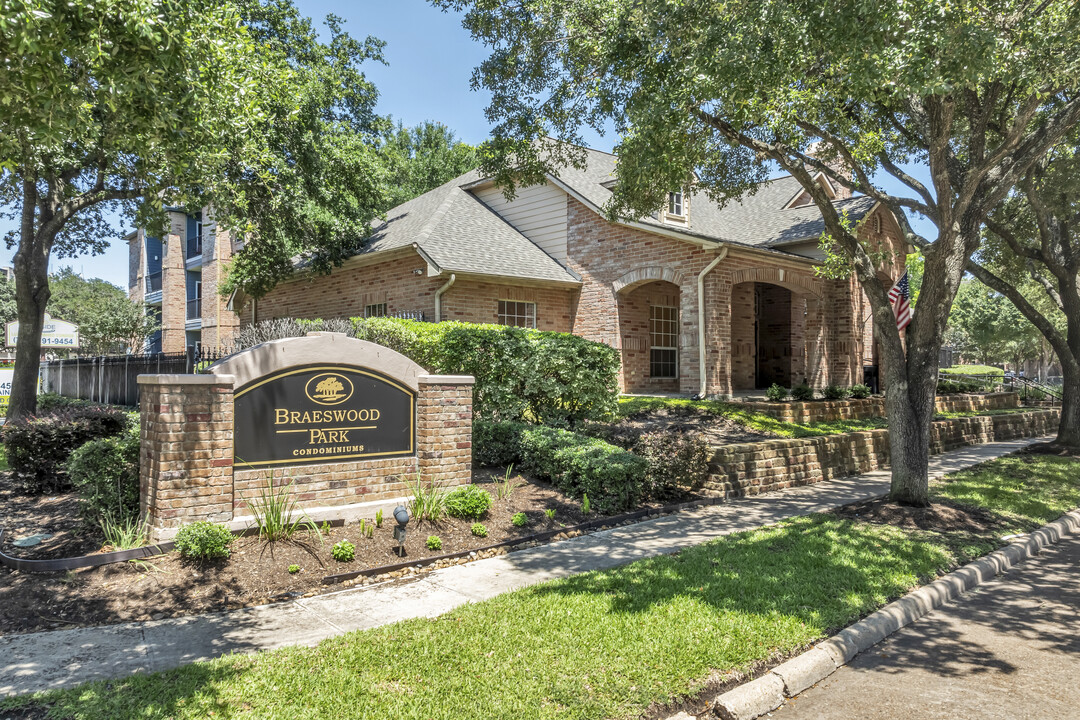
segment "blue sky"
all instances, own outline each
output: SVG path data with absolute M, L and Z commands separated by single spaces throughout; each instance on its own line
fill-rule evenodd
M 330 12 L 344 17 L 346 29 L 357 38 L 372 35 L 385 41 L 387 66 L 372 64 L 368 65 L 368 76 L 380 91 L 379 111 L 412 126 L 427 119 L 444 123 L 466 142 L 477 144 L 487 137 L 491 125 L 483 115 L 489 99 L 488 92 L 470 90 L 471 71 L 487 56 L 486 48 L 473 40 L 461 24 L 459 15 L 440 11 L 422 0 L 332 2 L 325 0 L 295 0 L 301 11 L 319 21 Z M 69 265 L 85 277 L 99 277 L 127 288 L 127 248 L 120 236 L 114 237 L 108 250 L 102 255 L 52 261 L 52 269 Z M 610 152 L 617 139 L 611 135 L 602 136 L 590 133 L 585 136 L 591 147 Z M 10 223 L 0 221 L 0 234 L 14 226 Z M 12 252 L 3 257 L 9 263 Z

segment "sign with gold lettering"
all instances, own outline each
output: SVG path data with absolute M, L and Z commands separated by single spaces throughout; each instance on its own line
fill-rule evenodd
M 315 365 L 289 369 L 260 378 L 236 390 L 234 406 L 234 461 L 238 468 L 337 462 L 365 458 L 407 456 L 415 453 L 415 394 L 411 389 L 397 381 L 373 370 L 356 367 Z

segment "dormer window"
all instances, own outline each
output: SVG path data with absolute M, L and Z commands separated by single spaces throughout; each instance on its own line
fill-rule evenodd
M 668 214 L 681 217 L 685 217 L 684 200 L 683 192 L 681 190 L 677 191 L 669 192 L 668 203 Z

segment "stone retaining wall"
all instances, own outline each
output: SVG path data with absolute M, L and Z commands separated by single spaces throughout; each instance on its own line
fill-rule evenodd
M 884 429 L 809 438 L 775 440 L 716 448 L 710 464 L 710 476 L 705 488 L 730 497 L 751 495 L 874 471 L 888 466 L 888 431 Z M 959 447 L 1050 434 L 1056 430 L 1060 411 L 1055 409 L 994 416 L 981 416 L 933 422 L 930 452 L 936 454 Z
M 803 424 L 844 420 L 856 420 L 886 416 L 884 397 L 873 398 L 825 401 L 773 403 L 763 402 L 747 402 L 742 405 L 753 411 L 768 415 L 782 421 Z M 953 395 L 937 396 L 935 406 L 937 412 L 979 412 L 1020 407 L 1019 394 L 1011 392 Z

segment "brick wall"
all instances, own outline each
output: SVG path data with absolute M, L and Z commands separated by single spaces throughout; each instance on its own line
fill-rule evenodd
M 162 351 L 166 353 L 183 353 L 186 348 L 186 276 L 185 261 L 186 231 L 186 216 L 182 213 L 170 212 L 170 230 L 162 240 L 163 249 L 162 264 Z
M 804 424 L 886 416 L 884 397 L 863 398 L 837 401 L 790 402 L 780 403 L 750 402 L 744 404 L 747 409 L 767 415 L 783 421 Z M 937 396 L 935 403 L 936 412 L 980 412 L 991 410 L 1019 408 L 1020 402 L 1018 393 L 1003 392 L 986 394 Z
M 416 456 L 276 468 L 233 468 L 233 378 L 204 375 L 140 376 L 141 404 L 140 508 L 155 533 L 198 520 L 225 522 L 251 513 L 246 503 L 258 497 L 271 481 L 275 487 L 289 486 L 304 510 L 395 498 L 407 495 L 418 471 L 426 481 L 449 487 L 471 483 L 472 377 L 420 376 L 417 404 Z
M 774 440 L 757 443 L 725 446 L 715 449 L 710 465 L 710 477 L 706 485 L 708 489 L 730 497 L 758 494 L 835 478 L 871 472 L 888 466 L 888 430 L 879 430 L 801 439 Z M 934 422 L 931 433 L 930 452 L 935 454 L 960 447 L 1027 437 L 1036 437 L 1052 433 L 1057 426 L 1060 410 L 1041 410 L 1027 413 L 963 418 Z
M 232 256 L 231 233 L 211 222 L 204 223 L 202 245 L 203 250 L 202 269 L 201 341 L 203 348 L 210 349 L 231 346 L 236 332 L 239 326 L 239 317 L 237 313 L 227 308 L 229 298 L 220 294 L 220 288 L 226 277 L 227 271 L 226 265 Z M 209 209 L 205 209 L 203 217 L 209 217 Z

